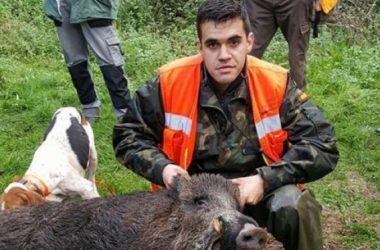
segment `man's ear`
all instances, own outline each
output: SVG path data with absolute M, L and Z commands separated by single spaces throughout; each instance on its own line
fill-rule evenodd
M 200 52 L 201 52 L 202 46 L 200 39 L 198 38 L 196 42 L 197 47 L 199 51 Z
M 247 36 L 247 42 L 248 44 L 247 49 L 247 53 L 250 53 L 253 47 L 254 41 L 254 36 L 252 32 L 248 32 L 250 33 Z

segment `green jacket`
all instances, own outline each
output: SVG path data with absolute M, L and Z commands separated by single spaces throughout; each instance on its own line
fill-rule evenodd
M 91 20 L 98 19 L 116 19 L 117 15 L 118 1 L 116 0 L 71 0 L 71 8 L 70 23 L 79 23 Z M 62 17 L 58 9 L 59 1 L 61 0 L 45 0 L 44 5 L 44 11 L 47 16 L 52 19 L 58 21 L 62 22 Z

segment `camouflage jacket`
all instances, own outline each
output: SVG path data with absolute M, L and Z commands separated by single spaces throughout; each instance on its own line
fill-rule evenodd
M 284 154 L 280 160 L 268 167 L 262 158 L 258 139 L 250 108 L 250 99 L 247 89 L 245 76 L 242 74 L 227 90 L 223 95 L 218 95 L 214 90 L 211 80 L 203 69 L 199 102 L 196 146 L 189 170 L 190 174 L 202 172 L 218 173 L 228 178 L 241 177 L 259 173 L 263 177 L 265 185 L 265 193 L 283 185 L 293 183 L 305 183 L 319 179 L 334 169 L 338 159 L 338 152 L 333 128 L 325 119 L 319 109 L 309 100 L 300 99 L 300 92 L 293 81 L 289 80 L 286 93 L 280 113 L 282 128 L 288 132 L 288 139 Z M 158 147 L 162 140 L 164 125 L 164 114 L 161 97 L 159 78 L 155 77 L 136 91 L 134 99 L 134 108 L 127 113 L 119 124 L 115 125 L 113 133 L 113 144 L 117 158 L 123 165 L 156 184 L 163 185 L 162 174 L 163 169 L 167 164 L 172 163 Z

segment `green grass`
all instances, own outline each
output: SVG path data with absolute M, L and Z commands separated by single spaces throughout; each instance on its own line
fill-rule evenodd
M 80 107 L 75 91 L 71 83 L 67 70 L 64 65 L 63 61 L 50 61 L 30 60 L 25 63 L 17 60 L 0 58 L 1 83 L 0 88 L 0 114 L 1 118 L 0 129 L 0 154 L 3 159 L 0 164 L 0 169 L 4 169 L 6 173 L 0 180 L 0 188 L 4 189 L 14 175 L 22 175 L 25 171 L 33 156 L 34 152 L 41 142 L 45 131 L 55 110 L 62 106 L 73 106 Z M 108 93 L 99 74 L 99 70 L 95 70 L 95 76 L 99 97 L 102 103 L 101 120 L 94 128 L 98 153 L 99 163 L 97 178 L 102 180 L 115 189 L 116 193 L 121 193 L 144 189 L 148 189 L 148 183 L 125 169 L 114 159 L 112 147 L 112 129 L 115 119 L 112 114 Z M 101 194 L 109 195 L 107 190 L 100 187 Z
M 313 190 L 326 211 L 334 215 L 337 224 L 325 224 L 324 226 L 333 229 L 331 234 L 326 236 L 327 242 L 334 242 L 347 249 L 380 249 L 380 191 L 380 137 L 373 132 L 380 124 L 380 41 L 375 38 L 370 41 L 362 41 L 361 46 L 347 42 L 344 32 L 338 30 L 330 31 L 323 29 L 320 38 L 311 40 L 308 56 L 308 95 L 324 112 L 329 121 L 335 126 L 340 154 L 340 160 L 335 171 L 322 179 L 307 185 Z M 36 25 L 47 20 L 38 18 L 27 24 L 33 28 L 19 27 L 20 23 L 0 19 L 0 167 L 5 173 L 0 179 L 0 189 L 4 189 L 15 175 L 23 175 L 40 143 L 54 111 L 63 106 L 80 106 L 58 46 L 53 27 L 46 23 L 41 26 L 41 35 L 34 37 L 30 35 L 40 30 Z M 133 91 L 144 81 L 149 79 L 156 73 L 159 66 L 177 57 L 196 53 L 194 27 L 175 32 L 169 37 L 161 34 L 122 26 L 119 32 L 126 58 L 125 68 L 131 83 L 130 87 Z M 102 103 L 101 112 L 101 120 L 94 127 L 99 163 L 96 177 L 102 180 L 118 194 L 140 190 L 149 190 L 149 183 L 128 170 L 117 162 L 114 156 L 112 146 L 112 129 L 116 119 L 112 115 L 109 96 L 96 63 L 92 58 L 93 70 L 98 93 Z M 265 53 L 265 59 L 287 67 L 287 45 L 279 34 Z M 98 187 L 102 196 L 111 195 L 105 188 Z M 0 17 L 3 10 L 0 6 Z M 23 38 L 18 40 L 17 34 Z

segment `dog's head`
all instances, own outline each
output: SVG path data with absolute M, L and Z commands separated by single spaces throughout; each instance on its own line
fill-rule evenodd
M 84 125 L 88 125 L 88 121 L 85 119 L 84 115 L 80 112 L 74 107 L 61 107 L 63 108 L 59 108 L 53 115 L 52 120 L 57 119 L 55 120 L 62 119 L 68 119 L 73 118 L 77 119 L 80 124 Z
M 59 123 L 61 128 L 66 128 L 66 129 L 73 123 L 77 123 L 84 127 L 90 127 L 90 125 L 84 117 L 76 108 L 72 107 L 62 107 L 55 111 L 53 115 L 50 123 L 48 128 L 46 130 L 43 139 L 45 141 L 47 137 L 56 125 L 58 123 Z
M 53 115 L 52 120 L 55 119 L 69 119 L 73 117 L 77 119 L 79 120 L 77 121 L 81 121 L 81 115 L 79 111 L 74 107 L 61 107 L 63 108 L 59 108 Z
M 28 189 L 21 186 L 14 185 L 12 186 L 8 186 L 11 188 L 7 188 L 5 192 L 2 194 L 0 198 L 1 210 L 9 209 L 13 209 L 24 206 L 29 206 L 43 203 L 45 202 L 45 198 L 37 192 L 29 190 Z

